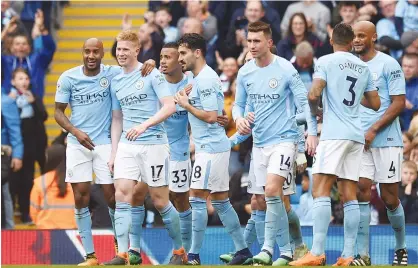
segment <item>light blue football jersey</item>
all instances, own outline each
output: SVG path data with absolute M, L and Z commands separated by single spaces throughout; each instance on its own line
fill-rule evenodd
M 170 160 L 175 161 L 187 161 L 190 157 L 190 153 L 189 149 L 190 141 L 188 129 L 188 111 L 176 104 L 176 112 L 168 118 L 166 120 L 164 123 L 167 133 L 170 149 Z M 184 75 L 182 80 L 178 83 L 174 84 L 167 82 L 168 87 L 171 93 L 174 95 L 179 91 L 185 88 L 188 83 L 188 78 Z
M 315 68 L 314 79 L 323 79 L 327 84 L 322 94 L 323 106 L 323 122 L 320 140 L 352 140 L 360 143 L 364 143 L 364 133 L 361 122 L 360 113 L 360 102 L 363 96 L 364 92 L 369 91 L 376 90 L 373 81 L 371 73 L 365 63 L 351 53 L 338 51 L 332 54 L 321 57 L 316 63 Z
M 161 106 L 160 99 L 173 95 L 168 88 L 167 83 L 164 77 L 158 70 L 154 69 L 148 76 L 144 77 L 140 74 L 141 63 L 139 63 L 136 69 L 127 74 L 122 73 L 114 77 L 111 81 L 111 90 L 113 105 L 115 110 L 121 110 L 123 115 L 123 129 L 120 141 L 124 143 L 141 144 L 164 144 L 168 143 L 167 135 L 163 123 L 158 124 L 150 127 L 134 141 L 127 140 L 126 133 L 132 128 L 141 124 L 156 114 L 160 110 Z
M 261 68 L 256 65 L 256 61 L 252 60 L 239 69 L 237 80 L 236 100 L 233 110 L 233 114 L 234 120 L 239 117 L 243 116 L 246 104 L 252 106 L 255 114 L 255 121 L 253 131 L 253 136 L 254 146 L 261 147 L 287 142 L 292 142 L 297 143 L 299 136 L 295 118 L 295 105 L 301 110 L 305 112 L 307 119 L 309 135 L 317 136 L 316 123 L 316 118 L 311 115 L 309 106 L 307 100 L 307 91 L 297 71 L 290 62 L 275 55 L 273 60 L 268 66 Z
M 224 106 L 224 97 L 221 82 L 215 71 L 207 65 L 201 71 L 198 75 L 193 78 L 193 83 L 189 78 L 189 83 L 193 84 L 193 88 L 189 96 L 190 103 L 197 109 L 207 111 L 217 111 L 218 115 L 222 115 L 222 111 Z M 225 129 L 217 123 L 211 124 L 205 122 L 197 118 L 191 113 L 188 114 L 192 132 L 192 137 L 195 144 L 195 148 L 196 152 L 217 153 L 228 151 L 230 150 L 230 142 L 225 132 Z
M 84 132 L 88 135 L 95 145 L 101 145 L 111 143 L 110 135 L 112 103 L 109 84 L 113 77 L 121 73 L 121 68 L 118 66 L 110 66 L 100 65 L 100 73 L 95 76 L 86 76 L 83 72 L 83 65 L 68 70 L 63 73 L 58 80 L 55 101 L 61 103 L 68 103 L 71 109 L 71 113 L 70 122 L 78 129 Z M 76 138 L 69 132 L 68 139 L 68 143 L 73 144 L 79 144 Z
M 391 96 L 398 95 L 405 95 L 405 78 L 401 67 L 395 59 L 379 51 L 374 58 L 367 62 L 366 62 L 370 70 L 381 101 L 380 109 L 376 112 L 363 106 L 360 107 L 362 125 L 365 132 L 377 121 L 381 118 L 391 104 Z M 370 147 L 382 147 L 403 146 L 402 135 L 398 116 L 394 121 L 379 132 L 377 134 Z

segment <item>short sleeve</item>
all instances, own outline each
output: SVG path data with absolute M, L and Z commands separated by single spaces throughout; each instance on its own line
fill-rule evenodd
M 374 83 L 373 77 L 369 69 L 367 67 L 367 84 L 364 92 L 374 91 L 377 90 L 376 87 Z
M 152 80 L 151 82 L 152 84 L 153 89 L 159 99 L 170 96 L 174 96 L 173 95 L 170 91 L 167 83 L 164 76 L 157 70 L 155 68 L 150 75 Z
M 121 107 L 118 99 L 117 98 L 116 94 L 116 90 L 113 86 L 112 88 L 112 82 L 110 83 L 110 87 L 111 101 L 112 111 L 119 110 L 121 110 Z
M 55 102 L 62 103 L 69 103 L 71 96 L 71 84 L 68 78 L 68 77 L 63 74 L 62 74 L 58 80 L 56 88 Z
M 402 95 L 406 94 L 405 88 L 406 88 L 404 73 L 403 72 L 400 65 L 394 60 L 393 59 L 393 63 L 387 64 L 386 63 L 384 72 L 386 77 L 387 85 L 389 91 L 389 95 Z
M 200 80 L 198 83 L 198 88 L 199 96 L 202 106 L 203 110 L 208 111 L 216 111 L 218 110 L 218 106 L 217 95 L 216 86 L 215 82 L 208 79 L 204 79 L 206 80 Z
M 327 81 L 326 70 L 326 64 L 322 57 L 316 62 L 313 77 L 313 79 L 320 79 L 326 81 Z

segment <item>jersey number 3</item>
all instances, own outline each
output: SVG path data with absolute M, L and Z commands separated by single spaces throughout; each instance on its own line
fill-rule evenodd
M 344 99 L 343 102 L 346 106 L 352 106 L 354 104 L 356 95 L 354 89 L 354 87 L 357 81 L 357 78 L 352 77 L 347 75 L 346 80 L 351 82 L 351 84 L 349 88 L 349 92 L 351 93 L 351 100 Z

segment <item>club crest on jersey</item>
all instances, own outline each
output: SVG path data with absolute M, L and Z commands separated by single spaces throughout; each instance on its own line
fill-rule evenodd
M 378 74 L 376 73 L 372 73 L 372 79 L 375 81 L 379 80 L 378 79 Z
M 273 78 L 269 80 L 269 87 L 273 89 L 277 87 L 278 86 L 278 82 L 277 79 Z
M 135 83 L 135 87 L 137 90 L 141 90 L 144 86 L 144 82 L 141 80 L 140 80 Z
M 99 83 L 102 88 L 107 88 L 109 85 L 109 80 L 105 77 L 104 77 L 100 79 Z

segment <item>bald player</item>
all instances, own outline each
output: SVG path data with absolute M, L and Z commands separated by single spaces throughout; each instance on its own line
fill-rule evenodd
M 401 168 L 403 152 L 402 134 L 398 117 L 405 107 L 405 79 L 401 67 L 395 59 L 376 50 L 374 45 L 377 39 L 376 29 L 373 23 L 362 20 L 354 25 L 355 38 L 353 43 L 355 51 L 368 66 L 370 70 L 381 101 L 381 108 L 377 111 L 361 106 L 360 111 L 362 126 L 365 133 L 365 150 L 362 157 L 357 195 L 360 209 L 360 223 L 357 242 L 359 254 L 352 263 L 357 266 L 365 266 L 371 264 L 369 253 L 369 234 L 371 186 L 373 182 L 379 183 L 381 197 L 387 209 L 387 215 L 395 233 L 396 243 L 393 265 L 407 265 L 408 259 L 405 241 L 405 220 L 403 207 L 399 200 L 398 190 L 401 179 Z
M 88 206 L 90 199 L 90 187 L 94 172 L 96 176 L 95 183 L 101 184 L 108 207 L 113 226 L 114 224 L 115 194 L 112 176 L 108 164 L 111 154 L 111 138 L 110 134 L 112 105 L 109 87 L 110 80 L 122 70 L 117 66 L 106 66 L 101 63 L 104 53 L 102 42 L 95 38 L 90 38 L 84 42 L 82 53 L 83 59 L 83 65 L 75 67 L 64 72 L 60 77 L 57 83 L 57 89 L 55 99 L 55 119 L 60 126 L 69 132 L 68 138 L 66 164 L 66 182 L 71 183 L 74 194 L 75 204 L 75 217 L 82 243 L 86 253 L 86 260 L 78 266 L 92 266 L 99 265 L 94 248 L 91 229 L 91 217 Z M 70 120 L 64 113 L 69 103 L 72 112 Z

